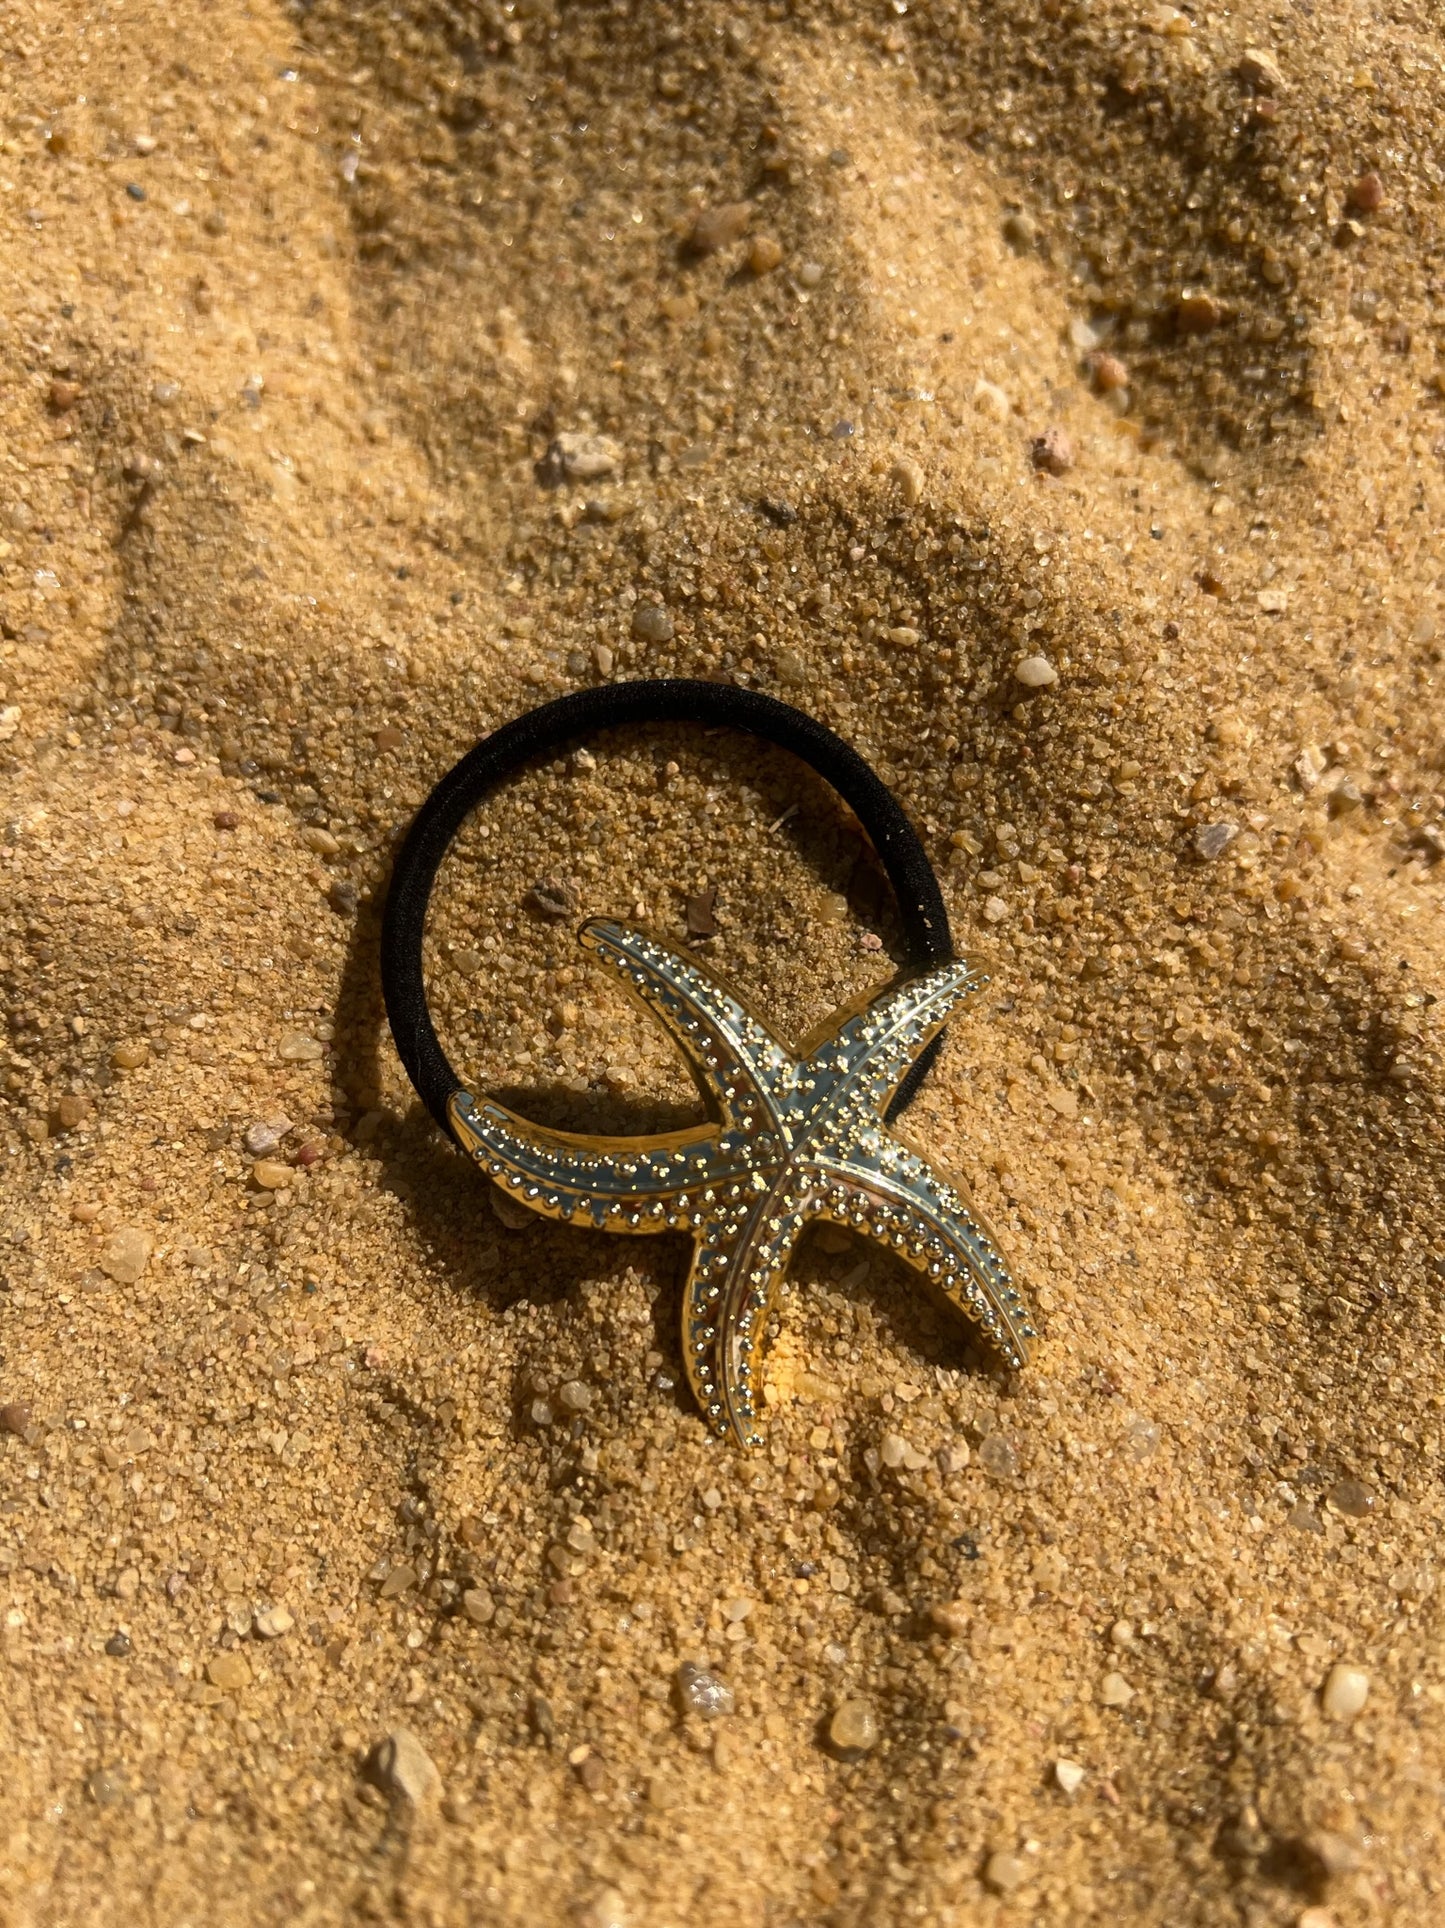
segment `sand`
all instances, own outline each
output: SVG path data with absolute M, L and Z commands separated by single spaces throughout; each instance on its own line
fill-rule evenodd
M 1185 12 L 1108 4 L 663 6 L 17 5 L 6 15 L 0 185 L 0 772 L 4 930 L 0 1919 L 11 1924 L 821 1924 L 1430 1924 L 1441 1919 L 1441 1194 L 1440 656 L 1445 420 L 1438 18 L 1335 1 Z M 489 728 L 563 689 L 662 672 L 716 676 L 785 696 L 849 736 L 899 791 L 941 871 L 960 944 L 992 974 L 908 1121 L 917 1143 L 969 1180 L 1040 1316 L 1035 1362 L 1010 1377 L 883 1251 L 838 1237 L 804 1245 L 776 1321 L 760 1454 L 711 1441 L 682 1390 L 676 1308 L 686 1246 L 508 1222 L 410 1098 L 379 1013 L 376 928 L 394 839 L 446 765 Z M 889 976 L 898 936 L 871 857 L 825 788 L 782 756 L 681 727 L 619 734 L 519 778 L 457 845 L 429 938 L 438 1022 L 477 1087 L 573 1129 L 655 1129 L 701 1115 L 684 1065 L 528 900 L 539 880 L 684 944 L 686 899 L 715 888 L 719 931 L 699 949 L 791 1037 Z

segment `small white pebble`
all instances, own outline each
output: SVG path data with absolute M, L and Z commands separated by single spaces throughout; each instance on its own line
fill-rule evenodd
M 1120 1672 L 1112 1671 L 1104 1676 L 1100 1686 L 1099 1697 L 1101 1704 L 1108 1707 L 1124 1707 L 1134 1698 L 1135 1691 Z
M 1014 674 L 1016 680 L 1027 689 L 1038 689 L 1048 687 L 1057 683 L 1059 679 L 1057 670 L 1044 655 L 1032 655 L 1022 659 L 1015 667 Z
M 1368 1674 L 1361 1669 L 1344 1663 L 1337 1663 L 1332 1668 L 1324 1684 L 1322 1695 L 1323 1710 L 1329 1718 L 1337 1720 L 1351 1720 L 1362 1711 L 1368 1698 L 1370 1682 Z
M 1056 1784 L 1067 1795 L 1072 1796 L 1079 1788 L 1086 1776 L 1086 1769 L 1077 1763 L 1064 1759 L 1060 1759 L 1055 1762 L 1054 1773 Z
M 279 1604 L 256 1613 L 253 1624 L 256 1633 L 266 1639 L 276 1639 L 288 1632 L 294 1624 L 294 1617 L 287 1607 Z
M 1120 1619 L 1111 1626 L 1109 1638 L 1112 1645 L 1116 1648 L 1130 1647 L 1134 1639 L 1134 1627 L 1126 1620 Z
M 879 1454 L 883 1464 L 891 1469 L 897 1469 L 903 1465 L 907 1451 L 907 1444 L 900 1435 L 891 1432 L 885 1434 L 880 1441 Z
M 976 382 L 973 393 L 973 400 L 976 409 L 1000 422 L 1007 422 L 1012 413 L 1012 404 L 1006 392 L 996 384 L 980 377 Z

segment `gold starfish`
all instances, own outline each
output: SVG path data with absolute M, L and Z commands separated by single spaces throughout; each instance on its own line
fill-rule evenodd
M 886 1112 L 901 1082 L 955 1007 L 982 982 L 963 961 L 939 967 L 835 1014 L 793 1057 L 735 994 L 709 973 L 650 938 L 608 920 L 593 919 L 578 933 L 583 947 L 614 970 L 667 1027 L 688 1057 L 719 1122 L 659 1136 L 599 1138 L 545 1130 L 498 1105 L 458 1090 L 448 1108 L 457 1139 L 496 1181 L 527 1206 L 547 1217 L 627 1234 L 689 1229 L 696 1245 L 683 1302 L 683 1351 L 692 1390 L 717 1432 L 760 1445 L 756 1409 L 761 1345 L 769 1309 L 798 1239 L 810 1218 L 832 1221 L 888 1246 L 933 1281 L 956 1308 L 984 1327 L 1010 1365 L 1022 1366 L 1034 1330 L 998 1249 L 972 1209 L 961 1184 L 946 1179 L 886 1125 Z

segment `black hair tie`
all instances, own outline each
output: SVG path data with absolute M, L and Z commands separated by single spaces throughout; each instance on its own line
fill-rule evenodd
M 430 895 L 447 849 L 470 812 L 522 764 L 588 734 L 630 724 L 672 722 L 731 727 L 793 752 L 826 780 L 849 805 L 870 839 L 896 896 L 906 943 L 906 968 L 921 970 L 953 960 L 949 920 L 935 872 L 909 819 L 892 793 L 858 752 L 817 720 L 763 693 L 700 680 L 661 679 L 622 683 L 570 694 L 525 713 L 483 739 L 442 778 L 418 812 L 396 859 L 385 908 L 381 942 L 381 975 L 387 1015 L 401 1062 L 436 1122 L 455 1138 L 447 1104 L 463 1083 L 441 1047 L 429 1014 L 423 974 L 423 937 Z M 913 1064 L 886 1114 L 894 1118 L 912 1101 L 943 1043 L 941 1032 Z
M 960 1314 L 982 1326 L 1011 1365 L 1022 1366 L 1034 1331 L 1001 1252 L 961 1186 L 890 1130 L 937 1054 L 947 1016 L 980 982 L 966 962 L 953 958 L 947 915 L 935 874 L 903 810 L 860 755 L 819 723 L 766 695 L 707 682 L 665 679 L 572 694 L 526 714 L 485 739 L 446 775 L 419 811 L 397 859 L 383 922 L 381 975 L 392 1032 L 406 1070 L 436 1120 L 503 1191 L 544 1218 L 619 1234 L 687 1231 L 694 1251 L 681 1302 L 683 1367 L 701 1411 L 714 1430 L 747 1445 L 760 1444 L 759 1383 L 769 1310 L 805 1226 L 819 1218 L 886 1245 L 923 1273 Z M 896 894 L 914 971 L 867 1003 L 838 1012 L 795 1053 L 724 984 L 691 957 L 606 918 L 588 917 L 578 932 L 580 945 L 636 995 L 688 1055 L 714 1115 L 707 1124 L 649 1136 L 608 1138 L 551 1131 L 466 1091 L 442 1050 L 429 1017 L 423 980 L 423 933 L 431 887 L 448 846 L 468 812 L 523 761 L 584 734 L 629 723 L 668 721 L 731 726 L 796 753 L 841 794 L 871 839 Z

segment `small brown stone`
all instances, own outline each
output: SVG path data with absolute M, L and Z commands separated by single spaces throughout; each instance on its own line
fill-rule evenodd
M 950 1638 L 960 1638 L 968 1632 L 972 1619 L 971 1612 L 966 1602 L 960 1599 L 947 1602 L 936 1603 L 929 1608 L 929 1619 L 936 1630 Z
M 984 1869 L 985 1884 L 1000 1895 L 1010 1895 L 1027 1879 L 1027 1868 L 1021 1857 L 1008 1851 L 999 1850 L 990 1855 Z
M 1031 460 L 1036 470 L 1055 476 L 1062 476 L 1073 467 L 1075 459 L 1074 443 L 1066 430 L 1057 426 L 1051 426 L 1032 439 L 1030 447 Z
M 378 751 L 386 753 L 398 751 L 402 748 L 405 740 L 403 732 L 395 726 L 388 725 L 380 728 L 374 733 L 373 740 Z
M 236 812 L 229 810 L 219 810 L 213 813 L 213 825 L 219 831 L 233 831 L 239 826 L 240 819 Z
M 711 254 L 739 240 L 748 228 L 753 210 L 748 202 L 735 202 L 700 212 L 695 218 L 688 235 L 688 249 L 699 256 Z
M 777 239 L 769 235 L 760 235 L 754 238 L 749 251 L 748 260 L 749 269 L 755 276 L 762 277 L 772 272 L 779 267 L 783 259 L 783 249 Z
M 64 413 L 75 407 L 81 398 L 83 392 L 81 387 L 76 381 L 57 378 L 51 382 L 49 389 L 49 405 L 55 413 Z
M 75 1129 L 87 1121 L 94 1109 L 93 1100 L 85 1094 L 66 1094 L 59 1099 L 56 1106 L 56 1121 L 60 1129 L 66 1131 Z
M 32 1408 L 21 1402 L 9 1402 L 0 1407 L 0 1430 L 12 1436 L 23 1438 L 27 1435 L 33 1422 Z
M 207 1664 L 207 1675 L 212 1685 L 226 1693 L 240 1693 L 251 1681 L 251 1668 L 245 1654 L 237 1649 L 215 1655 Z
M 1109 393 L 1124 389 L 1129 379 L 1127 367 L 1119 358 L 1102 352 L 1094 358 L 1092 369 L 1094 387 L 1101 393 Z
M 1382 207 L 1385 199 L 1384 185 L 1379 174 L 1372 170 L 1359 177 L 1350 187 L 1346 198 L 1351 208 L 1364 213 L 1374 213 Z
M 144 1041 L 122 1042 L 113 1048 L 111 1062 L 116 1069 L 129 1070 L 141 1068 L 148 1062 L 150 1055 L 150 1048 Z
M 689 936 L 702 937 L 712 937 L 717 931 L 715 912 L 717 893 L 715 886 L 686 899 L 686 927 Z
M 538 881 L 528 893 L 526 901 L 528 908 L 548 921 L 559 922 L 573 915 L 577 908 L 577 896 L 570 886 L 557 878 L 547 878 Z
M 258 1188 L 265 1190 L 277 1190 L 291 1185 L 294 1181 L 294 1174 L 290 1166 L 278 1160 L 262 1159 L 253 1166 L 253 1179 Z
M 1213 297 L 1201 291 L 1185 292 L 1176 304 L 1174 309 L 1176 332 L 1185 336 L 1207 333 L 1217 327 L 1224 318 L 1223 307 Z

